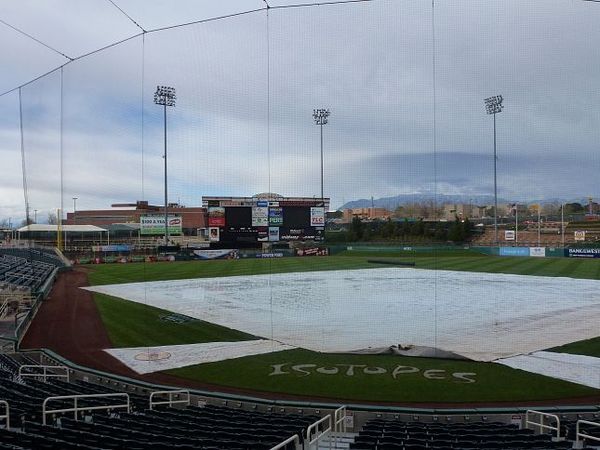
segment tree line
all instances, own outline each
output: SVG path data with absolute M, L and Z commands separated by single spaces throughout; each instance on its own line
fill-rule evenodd
M 421 219 L 414 221 L 407 220 L 397 221 L 390 219 L 386 220 L 364 221 L 355 216 L 347 229 L 340 231 L 326 231 L 326 240 L 331 243 L 338 242 L 400 241 L 404 242 L 425 241 L 449 242 L 460 243 L 470 240 L 474 232 L 474 227 L 468 218 L 461 221 L 458 217 L 453 221 L 446 222 L 442 221 L 425 221 Z

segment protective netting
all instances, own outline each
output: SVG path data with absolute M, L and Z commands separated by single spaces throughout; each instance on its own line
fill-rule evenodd
M 112 205 L 145 200 L 154 205 L 164 205 L 164 109 L 152 101 L 157 84 L 176 87 L 176 107 L 167 107 L 169 202 L 201 207 L 202 196 L 246 196 L 268 191 L 291 197 L 320 198 L 320 131 L 311 118 L 314 108 L 331 108 L 329 122 L 323 129 L 324 192 L 334 210 L 352 200 L 390 197 L 402 194 L 430 208 L 426 220 L 443 218 L 445 204 L 493 204 L 493 118 L 485 113 L 483 98 L 503 94 L 505 111 L 497 115 L 498 203 L 576 200 L 597 195 L 600 90 L 596 89 L 599 77 L 600 8 L 578 2 L 528 0 L 440 2 L 380 1 L 266 10 L 259 1 L 254 12 L 146 33 L 72 62 L 0 98 L 1 219 L 45 223 L 74 210 L 106 210 Z M 495 356 L 591 337 L 591 327 L 575 336 L 547 324 L 547 315 L 558 319 L 576 290 L 587 318 L 598 317 L 598 303 L 585 286 L 555 283 L 544 293 L 522 279 L 453 277 L 451 272 L 406 272 L 394 277 L 391 267 L 370 270 L 376 275 L 344 273 L 295 276 L 293 282 L 276 274 L 278 262 L 269 262 L 268 274 L 258 278 L 197 284 L 182 311 L 235 328 L 247 295 L 256 295 L 259 314 L 238 328 L 270 339 L 327 351 L 406 344 L 429 346 L 475 355 L 487 352 L 478 336 L 498 336 L 531 328 L 541 333 L 529 335 L 530 348 L 510 347 L 520 339 L 518 333 L 488 351 Z M 130 13 L 146 30 L 185 21 L 173 16 L 161 24 L 132 7 Z M 416 244 L 447 244 L 434 230 Z M 539 307 L 520 315 L 518 303 L 537 299 Z M 140 300 L 166 307 L 145 290 Z M 426 269 L 436 269 L 437 251 L 433 250 Z M 473 305 L 489 291 L 494 293 L 479 308 Z M 455 268 L 474 270 L 478 263 L 471 261 Z M 418 258 L 406 255 L 401 261 L 413 264 Z M 165 299 L 173 298 L 173 287 L 162 293 Z M 498 259 L 495 269 L 513 263 Z M 552 292 L 552 305 L 542 302 Z M 469 320 L 458 320 L 466 310 Z M 94 237 L 102 244 L 107 236 Z

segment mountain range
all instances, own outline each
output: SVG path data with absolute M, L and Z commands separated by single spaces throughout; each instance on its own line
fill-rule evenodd
M 486 205 L 494 205 L 494 195 L 452 195 L 424 193 L 417 193 L 415 194 L 402 194 L 390 197 L 386 197 L 375 199 L 360 199 L 347 202 L 338 208 L 339 209 L 375 207 L 381 207 L 389 210 L 393 210 L 401 206 L 411 203 L 421 203 L 435 201 L 439 204 L 469 204 L 481 206 Z M 529 204 L 539 203 L 543 204 L 554 203 L 560 204 L 577 202 L 583 205 L 588 204 L 588 198 L 582 198 L 566 200 L 556 198 L 544 199 L 519 200 L 500 198 L 499 196 L 498 204 L 524 203 Z

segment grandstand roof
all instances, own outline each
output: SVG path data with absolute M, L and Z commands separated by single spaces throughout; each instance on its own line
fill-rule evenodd
M 109 230 L 92 225 L 62 225 L 61 230 L 64 232 L 76 232 L 80 233 L 95 232 L 106 232 Z M 17 230 L 19 232 L 25 232 L 29 231 L 36 232 L 57 232 L 58 228 L 58 225 L 46 224 L 32 224 L 27 226 L 22 227 Z

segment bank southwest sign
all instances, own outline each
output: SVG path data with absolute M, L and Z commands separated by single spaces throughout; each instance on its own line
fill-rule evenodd
M 583 258 L 600 258 L 600 248 L 569 248 L 565 250 L 566 256 L 570 257 Z

